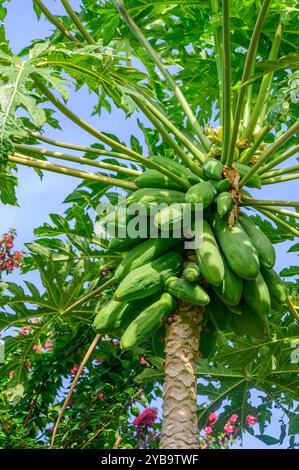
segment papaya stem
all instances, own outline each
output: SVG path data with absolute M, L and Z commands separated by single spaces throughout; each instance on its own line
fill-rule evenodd
M 269 206 L 261 206 L 261 208 L 269 211 L 272 212 L 295 218 L 298 218 L 299 220 L 299 213 L 297 212 L 290 211 L 275 207 Z
M 202 153 L 189 139 L 186 135 L 185 135 L 174 125 L 171 122 L 163 112 L 158 109 L 157 105 L 155 105 L 143 91 L 139 90 L 134 93 L 138 93 L 138 97 L 133 94 L 132 99 L 137 103 L 138 98 L 138 106 L 140 106 L 140 102 L 142 99 L 142 104 L 148 108 L 163 124 L 171 130 L 175 137 L 177 137 L 198 160 L 202 163 L 206 158 L 205 154 Z
M 133 157 L 127 155 L 122 153 L 110 151 L 105 149 L 101 149 L 90 147 L 82 146 L 52 139 L 46 136 L 44 136 L 30 130 L 30 134 L 35 138 L 39 140 L 54 146 L 79 151 L 92 153 L 104 156 L 109 156 L 126 160 L 134 161 Z
M 299 122 L 296 122 L 269 147 L 261 154 L 258 160 L 255 165 L 251 168 L 241 180 L 239 184 L 240 188 L 246 184 L 247 182 L 258 170 L 269 157 L 285 143 L 299 130 Z
M 295 172 L 299 170 L 299 164 L 298 164 L 296 165 L 295 165 L 288 167 L 275 170 L 265 173 L 260 177 L 263 179 L 265 179 L 270 178 L 275 176 L 286 175 L 286 174 Z
M 83 25 L 73 9 L 68 1 L 69 0 L 60 0 L 63 5 L 69 16 L 72 20 L 75 25 L 86 41 L 90 44 L 95 44 L 95 42 L 86 29 Z
M 260 176 L 269 170 L 270 170 L 274 167 L 283 162 L 292 156 L 296 153 L 299 152 L 299 145 L 296 145 L 280 155 L 280 156 L 271 161 L 267 164 L 262 167 L 259 171 Z
M 252 69 L 253 62 L 255 58 L 255 54 L 265 18 L 270 4 L 270 0 L 264 0 L 260 11 L 252 34 L 245 61 L 241 82 L 238 93 L 237 101 L 234 115 L 232 135 L 230 144 L 229 151 L 227 158 L 227 165 L 231 166 L 233 160 L 235 145 L 237 140 L 240 122 L 244 101 L 246 87 L 245 84 L 248 80 L 250 73 Z
M 223 61 L 222 56 L 221 26 L 213 27 L 214 31 L 213 32 L 215 48 L 215 53 L 217 73 L 218 79 L 219 97 L 220 119 L 221 125 L 223 125 L 223 109 L 222 86 L 222 65 Z M 211 0 L 211 7 L 214 15 L 217 17 L 219 13 L 219 4 L 218 0 Z M 211 22 L 212 24 L 213 18 Z
M 264 206 L 278 206 L 295 207 L 299 207 L 299 202 L 293 201 L 272 200 L 261 200 L 245 198 L 242 198 L 242 205 L 247 206 L 253 206 L 257 205 Z
M 122 18 L 131 30 L 136 38 L 143 46 L 146 50 L 153 61 L 160 70 L 178 100 L 191 123 L 193 128 L 197 134 L 205 150 L 208 151 L 211 145 L 210 141 L 199 124 L 192 110 L 186 100 L 180 88 L 162 61 L 157 53 L 148 41 L 129 13 L 126 9 L 122 0 L 112 0 L 115 6 L 119 12 Z
M 130 175 L 131 176 L 137 176 L 141 174 L 141 172 L 129 168 L 118 166 L 118 165 L 102 162 L 100 162 L 83 157 L 79 157 L 72 155 L 59 152 L 53 151 L 46 149 L 40 149 L 35 147 L 18 144 L 14 144 L 15 149 L 23 152 L 24 153 L 35 154 L 40 155 L 44 155 L 55 158 L 94 167 L 96 168 L 100 168 Z
M 133 99 L 138 105 L 140 109 L 151 122 L 154 126 L 160 133 L 165 141 L 172 147 L 174 151 L 190 169 L 192 166 L 192 162 L 190 159 L 176 142 L 167 131 L 163 125 L 143 104 L 139 99 L 135 98 Z M 184 189 L 188 189 L 192 186 L 187 180 L 183 185 Z
M 92 342 L 89 347 L 81 363 L 69 390 L 59 414 L 53 430 L 51 441 L 50 449 L 52 449 L 54 445 L 56 436 L 58 429 L 60 423 L 62 419 L 70 400 L 76 386 L 86 364 L 99 341 L 102 335 L 97 334 Z
M 133 191 L 137 189 L 137 186 L 132 182 L 104 176 L 68 167 L 50 163 L 46 161 L 42 161 L 28 156 L 25 156 L 21 154 L 16 153 L 8 157 L 8 161 L 15 163 L 25 166 L 36 168 L 47 171 L 70 176 L 91 181 L 95 181 L 105 183 L 112 186 L 116 186 L 128 190 Z
M 244 139 L 246 139 L 250 142 L 258 120 L 264 105 L 265 101 L 270 89 L 272 84 L 273 74 L 269 73 L 264 75 L 262 81 L 256 101 L 247 127 L 243 135 Z M 282 37 L 284 26 L 280 21 L 276 30 L 276 31 L 272 46 L 270 51 L 268 60 L 276 60 L 278 53 Z
M 262 209 L 259 207 L 255 209 L 260 212 L 265 216 L 267 217 L 279 226 L 280 226 L 288 230 L 291 234 L 297 236 L 295 237 L 299 237 L 299 231 L 290 225 L 286 222 L 267 210 Z
M 103 284 L 97 288 L 79 298 L 79 299 L 68 307 L 63 311 L 63 315 L 65 315 L 69 313 L 78 307 L 99 294 L 107 288 L 114 284 L 115 280 L 113 276 L 112 278 L 107 281 Z
M 262 182 L 263 185 L 269 184 L 273 184 L 285 182 L 293 180 L 299 178 L 299 173 L 296 173 L 292 174 L 283 176 L 279 176 L 277 177 L 264 179 Z
M 45 85 L 39 79 L 36 74 L 32 74 L 32 78 L 35 80 L 36 86 L 40 89 L 53 105 L 67 117 L 76 124 L 87 132 L 108 145 L 112 148 L 122 151 L 133 157 L 133 160 L 141 163 L 145 166 L 155 169 L 159 171 L 180 184 L 182 184 L 182 179 L 167 169 L 159 165 L 145 157 L 114 140 L 109 137 L 96 129 L 67 108 L 59 99 L 55 97 Z
M 74 37 L 58 18 L 51 13 L 41 0 L 34 0 L 37 5 L 44 14 L 49 21 L 56 26 L 59 31 L 70 40 L 80 47 L 84 46 L 83 45 L 78 39 Z
M 227 160 L 227 156 L 229 148 L 229 144 L 231 135 L 231 69 L 230 46 L 230 37 L 229 14 L 229 0 L 223 0 L 222 4 L 223 12 L 222 45 L 223 43 L 222 78 L 222 85 L 223 107 L 223 122 L 222 145 L 222 154 L 221 161 L 228 164 L 229 167 L 232 162 Z

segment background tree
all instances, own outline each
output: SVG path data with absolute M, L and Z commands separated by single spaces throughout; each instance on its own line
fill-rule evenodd
M 156 155 L 179 161 L 199 177 L 203 176 L 202 166 L 209 156 L 225 165 L 225 174 L 230 181 L 234 207 L 229 221 L 232 226 L 238 217 L 240 205 L 258 210 L 253 219 L 275 244 L 298 236 L 297 213 L 287 207 L 299 207 L 296 201 L 254 199 L 242 189 L 254 176 L 260 178 L 263 186 L 298 179 L 298 165 L 275 169 L 277 165 L 296 155 L 298 81 L 296 69 L 298 65 L 298 41 L 294 26 L 299 19 L 294 1 L 274 2 L 198 2 L 191 5 L 133 2 L 107 2 L 83 1 L 80 10 L 75 12 L 68 1 L 61 0 L 66 16 L 55 17 L 40 0 L 34 0 L 37 15 L 44 14 L 56 27 L 51 37 L 34 42 L 17 56 L 11 54 L 3 26 L 1 30 L 2 47 L 0 56 L 2 88 L 0 114 L 1 182 L 0 195 L 3 203 L 17 204 L 14 189 L 17 183 L 15 172 L 17 165 L 32 166 L 37 172 L 50 171 L 81 178 L 83 183 L 67 198 L 68 207 L 65 218 L 52 214 L 52 226 L 46 224 L 35 231 L 39 239 L 29 246 L 23 270 L 39 269 L 45 290 L 41 293 L 27 281 L 27 291 L 11 283 L 7 287 L 8 291 L 1 299 L 2 313 L 1 328 L 23 327 L 32 318 L 42 319 L 28 334 L 7 338 L 8 362 L 0 369 L 5 385 L 10 372 L 11 401 L 31 400 L 26 425 L 32 420 L 32 440 L 53 419 L 48 416 L 39 423 L 34 413 L 43 390 L 49 395 L 44 410 L 54 405 L 64 372 L 59 365 L 59 351 L 73 351 L 77 340 L 83 345 L 92 340 L 92 329 L 86 334 L 86 322 L 89 326 L 96 311 L 115 293 L 113 270 L 123 258 L 120 250 L 112 250 L 96 231 L 90 212 L 104 195 L 114 204 L 120 187 L 125 193 L 137 190 L 135 179 L 144 167 L 155 170 L 185 190 L 190 186 L 183 176 L 147 157 Z M 257 340 L 248 335 L 239 337 L 225 328 L 206 354 L 207 358 L 197 361 L 200 330 L 208 331 L 202 308 L 181 304 L 164 331 L 154 335 L 149 343 L 136 348 L 131 352 L 120 352 L 116 370 L 127 370 L 134 383 L 129 387 L 130 402 L 137 392 L 136 383 L 159 383 L 165 371 L 164 421 L 161 440 L 161 447 L 198 447 L 198 416 L 201 428 L 209 424 L 210 413 L 223 406 L 223 412 L 213 427 L 221 432 L 233 413 L 238 415 L 240 432 L 244 429 L 251 430 L 246 417 L 259 415 L 262 440 L 268 444 L 284 440 L 285 422 L 281 423 L 281 435 L 277 439 L 264 435 L 264 424 L 270 420 L 272 406 L 279 406 L 290 419 L 289 432 L 293 446 L 297 420 L 293 406 L 298 397 L 298 364 L 289 360 L 298 339 L 297 285 L 292 276 L 298 272 L 296 267 L 286 268 L 282 275 L 290 278 L 288 299 L 278 315 L 273 308 L 269 318 L 271 337 Z M 69 84 L 75 83 L 75 91 L 86 85 L 96 98 L 93 112 L 99 114 L 103 108 L 110 110 L 112 104 L 124 110 L 128 117 L 141 112 L 151 123 L 150 128 L 142 119 L 137 120 L 148 148 L 145 153 L 139 141 L 132 135 L 129 148 L 115 136 L 101 132 L 75 114 L 67 105 Z M 41 132 L 46 124 L 55 128 L 59 126 L 53 107 L 95 138 L 95 144 L 87 148 L 72 143 L 58 142 Z M 51 394 L 47 376 L 36 399 L 36 385 L 30 388 L 30 377 L 41 378 L 39 360 L 34 360 L 32 370 L 31 358 L 52 356 L 57 378 Z M 74 427 L 69 441 L 65 430 L 65 446 L 87 445 L 90 429 L 82 417 L 81 427 L 88 433 L 86 443 L 77 442 Z M 92 172 L 49 162 L 52 157 L 97 169 Z M 51 354 L 36 356 L 39 352 L 52 336 L 56 340 Z M 144 356 L 151 366 L 138 374 L 133 365 Z M 99 390 L 89 370 L 86 381 L 82 378 L 79 385 Z M 263 392 L 258 408 L 251 405 L 251 392 L 256 389 Z M 233 166 L 236 160 L 249 166 L 241 178 Z M 209 397 L 196 416 L 196 395 Z M 166 346 L 165 370 L 159 338 L 165 336 Z M 117 421 L 113 433 L 126 434 Z M 122 377 L 127 379 L 125 371 L 116 385 L 123 389 Z M 127 411 L 123 395 L 118 393 L 119 400 Z M 1 16 L 5 17 L 5 2 L 1 2 Z M 73 359 L 64 371 L 74 370 Z M 108 341 L 100 341 L 99 349 L 105 348 Z M 207 379 L 197 384 L 196 376 Z M 86 403 L 87 418 L 91 404 Z M 104 433 L 106 444 L 112 445 Z M 116 386 L 109 375 L 108 382 Z

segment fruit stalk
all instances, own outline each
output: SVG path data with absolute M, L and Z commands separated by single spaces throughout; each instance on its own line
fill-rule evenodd
M 184 302 L 180 302 L 178 308 L 170 318 L 166 328 L 165 349 L 165 370 L 164 389 L 163 412 L 163 421 L 160 444 L 160 449 L 199 449 L 199 444 L 198 427 L 196 410 L 197 408 L 197 379 L 196 370 L 199 353 L 199 342 L 200 332 L 202 328 L 203 311 L 200 306 L 192 306 Z

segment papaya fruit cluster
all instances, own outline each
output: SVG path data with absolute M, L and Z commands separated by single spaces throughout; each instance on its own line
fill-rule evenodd
M 284 286 L 278 275 L 273 269 L 275 262 L 275 251 L 269 239 L 252 221 L 247 215 L 238 209 L 232 226 L 228 221 L 230 214 L 236 204 L 234 196 L 236 191 L 231 180 L 227 178 L 222 164 L 217 158 L 209 158 L 204 162 L 200 175 L 196 175 L 180 164 L 165 157 L 153 157 L 153 161 L 182 178 L 188 189 L 156 170 L 146 170 L 134 180 L 138 188 L 127 197 L 127 206 L 137 203 L 149 208 L 152 204 L 168 203 L 181 205 L 201 203 L 203 208 L 202 240 L 197 249 L 186 251 L 183 246 L 183 238 L 117 238 L 112 238 L 109 245 L 109 251 L 125 252 L 124 257 L 115 270 L 114 278 L 116 285 L 113 299 L 101 306 L 94 320 L 94 328 L 99 333 L 112 334 L 121 337 L 122 349 L 128 349 L 143 342 L 164 324 L 167 317 L 175 311 L 180 300 L 195 305 L 203 306 L 205 314 L 204 326 L 201 335 L 200 352 L 206 358 L 215 345 L 218 331 L 231 330 L 237 335 L 249 335 L 262 339 L 269 335 L 268 317 L 270 312 L 282 310 L 287 294 Z M 172 207 L 167 207 L 156 214 L 154 222 L 162 233 L 164 224 L 180 218 L 182 214 L 170 213 Z M 114 220 L 118 226 L 128 223 L 128 216 L 119 209 Z M 261 183 L 259 175 L 254 175 L 247 183 L 248 187 L 261 188 Z M 250 167 L 236 163 L 234 172 L 239 176 L 245 175 Z

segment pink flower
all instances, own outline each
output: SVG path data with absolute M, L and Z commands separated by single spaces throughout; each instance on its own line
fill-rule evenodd
M 12 378 L 14 377 L 15 373 L 15 371 L 10 371 L 9 373 L 9 377 Z
M 258 417 L 250 415 L 249 414 L 246 418 L 247 425 L 250 426 L 255 425 L 253 424 L 258 423 Z
M 103 400 L 104 396 L 103 393 L 99 393 L 98 395 L 98 399 L 101 400 Z
M 238 415 L 236 414 L 232 414 L 228 421 L 228 423 L 233 424 L 238 420 Z
M 25 336 L 27 336 L 28 335 L 30 330 L 33 330 L 33 327 L 29 325 L 27 325 L 25 326 L 20 329 L 20 333 Z
M 36 344 L 36 345 L 33 346 L 33 350 L 38 353 L 41 353 L 42 351 L 42 350 L 41 346 L 40 346 Z
M 30 322 L 34 324 L 38 324 L 41 320 L 40 318 L 32 318 L 31 317 Z
M 54 346 L 53 342 L 45 342 L 44 346 L 44 350 L 45 349 L 49 351 L 50 351 L 52 350 Z
M 75 375 L 79 369 L 79 366 L 77 365 L 75 365 L 71 368 L 70 373 L 71 375 Z
M 100 359 L 95 359 L 94 362 L 95 365 L 100 365 L 104 362 Z
M 206 426 L 204 429 L 205 436 L 206 435 L 208 435 L 212 434 L 213 431 L 211 426 Z
M 139 362 L 140 364 L 145 366 L 150 367 L 150 364 L 143 358 L 145 357 L 141 357 Z
M 229 423 L 226 423 L 225 427 L 224 425 L 224 431 L 229 434 L 231 434 L 237 432 L 237 428 L 235 426 L 231 426 Z
M 147 407 L 146 409 L 135 418 L 132 424 L 136 428 L 137 432 L 142 433 L 144 428 L 152 426 L 156 420 L 157 416 L 158 413 L 156 408 Z
M 218 419 L 218 415 L 214 412 L 210 413 L 210 414 L 208 418 L 208 422 L 211 427 Z
M 112 344 L 115 346 L 118 346 L 120 343 L 120 341 L 118 340 L 112 340 Z

